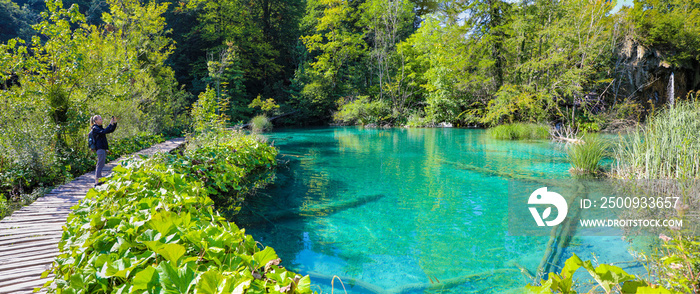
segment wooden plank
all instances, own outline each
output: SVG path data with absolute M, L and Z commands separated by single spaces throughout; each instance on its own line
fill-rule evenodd
M 8 226 L 4 226 L 4 224 L 0 223 L 0 231 L 7 230 L 23 229 L 25 230 L 46 228 L 50 228 L 60 230 L 62 230 L 62 226 L 66 223 L 64 222 L 65 223 L 51 224 L 47 224 L 43 225 L 39 224 L 28 224 L 24 225 L 20 224 L 15 224 Z
M 17 222 L 25 222 L 23 223 L 32 222 L 43 222 L 62 221 L 66 222 L 67 214 L 64 218 L 64 216 L 42 216 L 20 215 L 22 214 L 15 216 L 14 214 L 8 219 L 8 223 Z
M 15 255 L 15 254 L 19 255 L 23 254 L 28 253 L 36 254 L 36 252 L 50 252 L 54 250 L 58 250 L 58 245 L 56 244 L 51 244 L 47 245 L 39 246 L 27 248 L 22 248 L 14 250 L 6 251 L 2 252 L 4 256 Z
M 0 246 L 6 246 L 18 244 L 28 243 L 35 242 L 41 240 L 49 240 L 56 241 L 56 244 L 61 238 L 61 234 L 56 234 L 52 235 L 47 235 L 29 236 L 11 239 L 0 239 Z
M 0 287 L 5 287 L 10 286 L 13 284 L 28 282 L 31 282 L 38 281 L 42 283 L 37 287 L 43 286 L 44 283 L 50 279 L 49 277 L 42 279 L 40 275 L 39 276 L 35 276 L 31 275 L 33 276 L 28 276 L 16 278 L 12 280 L 5 282 L 0 282 Z
M 40 280 L 21 283 L 14 284 L 10 286 L 2 287 L 0 287 L 0 293 L 20 293 L 20 291 L 31 291 L 35 288 L 42 287 L 43 285 L 48 279 L 46 280 Z
M 26 229 L 0 229 L 0 239 L 8 238 L 19 235 L 31 235 L 52 234 L 57 233 L 62 234 L 62 230 L 57 230 L 52 227 L 45 228 L 47 227 L 36 227 L 38 228 Z
M 34 276 L 40 277 L 42 273 L 46 271 L 46 270 L 50 268 L 45 266 L 41 266 L 27 267 L 21 270 L 10 271 L 4 272 L 2 276 L 0 276 L 0 282 L 4 282 L 11 281 L 14 279 L 23 277 Z
M 66 222 L 66 219 L 61 220 L 57 218 L 56 220 L 36 221 L 14 222 L 6 222 L 0 223 L 0 229 L 17 228 L 23 228 L 39 226 L 60 226 Z
M 19 262 L 17 262 L 6 264 L 0 264 L 0 271 L 16 269 L 20 269 L 29 266 L 33 266 L 42 265 L 51 266 L 54 260 L 54 257 L 51 257 L 47 258 L 42 258 L 38 259 Z
M 58 242 L 53 240 L 49 240 L 51 241 L 40 241 L 29 244 L 23 243 L 25 244 L 21 244 L 6 246 L 0 247 L 0 253 L 18 249 L 29 248 L 45 245 L 57 245 Z
M 50 257 L 54 258 L 59 255 L 59 251 L 57 247 L 55 247 L 47 250 L 27 252 L 15 254 L 1 260 L 0 259 L 0 264 L 11 262 L 19 260 L 30 260 Z
M 13 213 L 13 216 L 30 217 L 48 216 L 49 217 L 66 217 L 72 212 L 69 210 L 56 210 L 52 211 L 17 211 Z

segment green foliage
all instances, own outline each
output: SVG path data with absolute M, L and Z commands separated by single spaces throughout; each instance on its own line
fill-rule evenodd
M 142 5 L 137 1 L 109 1 L 110 13 L 104 15 L 105 26 L 99 27 L 87 24 L 77 5 L 64 8 L 61 1 L 46 1 L 46 10 L 42 12 L 42 20 L 32 27 L 43 37 L 34 36 L 28 43 L 21 39 L 14 39 L 0 45 L 0 75 L 4 79 L 12 73 L 16 74 L 21 85 L 0 91 L 0 150 L 7 164 L 0 165 L 0 190 L 16 203 L 22 195 L 31 195 L 31 191 L 42 184 L 48 186 L 61 183 L 92 168 L 94 157 L 85 144 L 88 131 L 88 118 L 97 113 L 107 117 L 114 115 L 120 119 L 120 129 L 110 136 L 110 140 L 119 140 L 142 134 L 149 136 L 158 132 L 182 128 L 186 117 L 181 111 L 187 106 L 180 103 L 185 95 L 177 90 L 171 70 L 163 63 L 172 50 L 170 39 L 165 37 L 165 24 L 161 15 L 168 6 L 151 3 Z M 112 143 L 115 153 L 138 151 Z
M 487 129 L 488 133 L 492 138 L 504 140 L 513 140 L 536 139 L 544 139 L 549 138 L 549 127 L 545 125 L 534 124 L 530 123 L 514 123 L 510 124 L 501 125 Z
M 591 293 L 599 287 L 606 293 L 645 293 L 652 294 L 675 293 L 655 285 L 653 285 L 633 275 L 627 273 L 619 267 L 611 265 L 603 264 L 594 267 L 591 261 L 582 261 L 575 253 L 573 256 L 566 261 L 564 266 L 559 274 L 553 273 L 549 273 L 547 280 L 540 280 L 540 286 L 532 286 L 528 284 L 524 289 L 529 293 L 560 293 L 565 294 L 569 293 L 574 294 L 578 286 L 573 279 L 573 275 L 578 269 L 583 268 L 589 273 L 591 277 L 597 284 L 585 293 Z
M 700 288 L 700 280 L 697 278 L 700 273 L 700 243 L 697 237 L 689 236 L 685 236 L 679 232 L 675 232 L 674 238 L 663 235 L 658 236 L 663 240 L 662 248 L 659 252 L 651 261 L 655 272 L 657 272 L 660 283 L 670 289 L 674 289 L 682 293 L 696 293 Z
M 227 117 L 224 111 L 220 111 L 220 109 L 224 109 L 228 107 L 228 99 L 217 99 L 216 91 L 211 88 L 207 88 L 207 90 L 199 95 L 199 99 L 197 101 L 192 107 L 191 114 L 194 131 L 199 134 L 217 130 L 222 128 L 226 125 Z
M 263 101 L 260 95 L 257 96 L 248 106 L 248 107 L 253 108 L 259 107 L 264 113 L 269 113 L 274 110 L 279 109 L 280 105 L 276 104 L 273 98 L 269 98 Z
M 641 0 L 636 2 L 631 10 L 629 16 L 638 28 L 636 32 L 644 44 L 660 49 L 661 53 L 666 62 L 679 67 L 692 67 L 692 63 L 700 58 L 700 4 L 694 1 L 672 0 Z
M 0 32 L 0 43 L 4 43 L 13 38 L 18 37 L 25 40 L 30 40 L 31 36 L 35 33 L 31 26 L 37 21 L 37 13 L 28 9 L 24 9 L 11 0 L 0 0 L 0 28 L 4 28 Z
M 3 194 L 0 194 L 0 219 L 5 217 L 5 215 L 7 215 L 9 211 L 8 203 Z
M 608 155 L 609 144 L 605 140 L 594 134 L 583 136 L 583 142 L 578 142 L 570 144 L 567 151 L 567 154 L 572 167 L 570 171 L 575 174 L 594 174 L 600 172 L 600 166 L 599 164 L 602 159 Z
M 380 124 L 388 121 L 392 118 L 390 110 L 391 108 L 387 102 L 379 100 L 371 102 L 368 96 L 359 96 L 354 99 L 340 99 L 338 103 L 339 105 L 339 110 L 333 116 L 335 122 L 348 125 L 352 125 L 357 124 L 364 125 L 372 123 L 376 124 Z
M 66 229 L 59 244 L 60 253 L 51 271 L 56 275 L 52 282 L 56 284 L 56 289 L 48 289 L 50 293 L 72 291 L 86 293 L 102 292 L 197 293 L 310 293 L 308 276 L 303 278 L 279 266 L 280 261 L 272 248 L 260 249 L 254 239 L 234 224 L 227 221 L 214 210 L 211 196 L 225 186 L 233 190 L 247 175 L 241 171 L 257 169 L 274 162 L 274 152 L 267 154 L 273 159 L 257 158 L 261 153 L 254 151 L 263 144 L 250 145 L 255 139 L 236 136 L 217 140 L 224 143 L 215 149 L 186 151 L 183 156 L 168 155 L 138 163 L 128 168 L 117 167 L 104 189 L 90 190 L 87 196 L 68 218 Z M 216 168 L 222 175 L 206 168 Z
M 619 177 L 626 178 L 660 179 L 700 179 L 700 148 L 700 137 L 696 136 L 700 128 L 700 103 L 687 101 L 678 103 L 673 107 L 663 110 L 650 119 L 645 127 L 638 129 L 622 139 L 620 143 L 615 150 L 614 156 L 617 162 L 613 169 L 614 174 Z
M 250 126 L 251 130 L 255 133 L 258 133 L 271 130 L 273 126 L 272 125 L 272 124 L 267 117 L 268 116 L 263 115 L 259 115 L 250 120 Z
M 518 121 L 534 121 L 532 122 L 546 121 L 550 116 L 548 103 L 545 94 L 532 91 L 532 89 L 526 86 L 518 86 L 507 84 L 502 86 L 496 94 L 494 99 L 489 102 L 486 112 L 481 121 L 486 124 L 497 124 L 503 121 L 511 122 Z

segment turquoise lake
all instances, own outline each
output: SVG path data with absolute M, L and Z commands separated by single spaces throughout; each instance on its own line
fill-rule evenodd
M 508 183 L 514 178 L 531 177 L 545 179 L 569 178 L 569 164 L 562 146 L 548 141 L 506 141 L 491 139 L 483 129 L 367 129 L 352 127 L 328 127 L 309 129 L 285 129 L 264 135 L 280 152 L 277 177 L 274 183 L 259 193 L 249 208 L 253 211 L 242 225 L 256 240 L 275 249 L 285 267 L 312 277 L 312 290 L 330 294 L 332 276 L 340 277 L 348 293 L 519 293 L 518 289 L 531 281 L 521 273 L 520 268 L 535 272 L 543 257 L 548 237 L 508 236 Z M 607 263 L 633 260 L 627 250 L 629 245 L 619 237 L 575 237 L 563 254 L 563 260 L 575 253 L 581 257 Z M 337 278 L 332 288 L 339 293 L 345 293 Z M 274 212 L 265 217 L 264 211 Z

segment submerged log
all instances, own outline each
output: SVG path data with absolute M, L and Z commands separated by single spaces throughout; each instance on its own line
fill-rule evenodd
M 263 213 L 254 211 L 252 212 L 267 221 L 272 222 L 287 219 L 310 217 L 323 216 L 332 214 L 349 209 L 354 208 L 371 202 L 378 201 L 386 196 L 383 194 L 377 194 L 373 195 L 363 196 L 352 199 L 346 199 L 325 204 L 319 205 L 315 205 L 299 208 L 270 211 Z
M 488 279 L 496 275 L 503 275 L 516 273 L 520 270 L 512 269 L 498 269 L 493 271 L 488 271 L 462 276 L 452 278 L 433 283 L 414 283 L 403 285 L 388 289 L 358 279 L 334 275 L 328 275 L 312 271 L 304 271 L 294 270 L 301 273 L 309 275 L 310 277 L 318 280 L 322 280 L 329 285 L 336 278 L 342 281 L 346 288 L 352 288 L 353 292 L 385 294 L 385 293 L 396 294 L 410 293 L 418 291 L 434 291 L 452 288 L 466 284 Z M 333 284 L 334 289 L 342 290 L 342 286 Z

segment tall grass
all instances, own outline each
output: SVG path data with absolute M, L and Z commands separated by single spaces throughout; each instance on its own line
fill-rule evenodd
M 258 115 L 253 118 L 250 122 L 250 127 L 253 132 L 258 133 L 265 131 L 268 131 L 272 129 L 272 124 L 265 115 Z
M 536 139 L 545 139 L 549 137 L 549 127 L 541 124 L 527 123 L 513 123 L 511 124 L 507 124 L 501 125 L 488 129 L 488 134 L 495 139 L 509 140 Z
M 601 171 L 600 162 L 608 153 L 609 144 L 597 135 L 592 134 L 584 136 L 583 141 L 585 143 L 577 144 L 571 144 L 567 151 L 568 157 L 572 166 L 570 172 L 577 175 L 586 174 L 594 174 Z
M 626 140 L 622 140 L 615 150 L 616 163 L 613 168 L 613 172 L 617 177 L 632 179 L 700 179 L 700 104 L 696 102 L 683 102 L 665 110 L 652 117 L 644 128 L 640 128 L 630 134 Z

